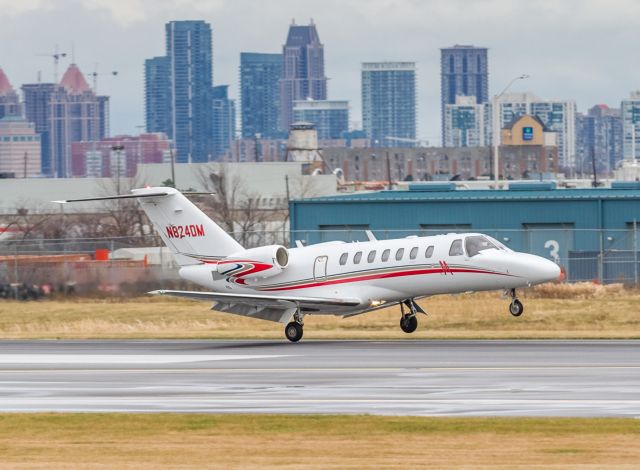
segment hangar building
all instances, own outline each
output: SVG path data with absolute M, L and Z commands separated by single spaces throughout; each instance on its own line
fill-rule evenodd
M 605 282 L 638 282 L 639 261 L 640 182 L 613 182 L 610 188 L 578 189 L 557 189 L 552 182 L 510 183 L 508 190 L 459 190 L 454 183 L 418 183 L 409 185 L 409 190 L 383 191 L 321 197 L 292 201 L 290 205 L 291 215 L 291 241 L 299 240 L 306 244 L 335 240 L 367 240 L 366 230 L 370 230 L 379 239 L 453 232 L 481 232 L 494 237 L 512 249 L 537 254 L 554 260 L 565 269 L 569 280 L 599 280 Z

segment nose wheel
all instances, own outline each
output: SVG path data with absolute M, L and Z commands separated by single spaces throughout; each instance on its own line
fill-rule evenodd
M 524 310 L 524 307 L 522 303 L 516 296 L 516 289 L 511 289 L 510 293 L 512 300 L 509 306 L 509 311 L 511 315 L 516 317 L 521 316 Z

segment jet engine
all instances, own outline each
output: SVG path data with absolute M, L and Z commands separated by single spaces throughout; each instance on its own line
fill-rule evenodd
M 280 273 L 288 266 L 289 260 L 289 255 L 288 251 L 285 247 L 278 245 L 270 245 L 246 250 L 232 254 L 218 262 L 216 270 L 222 277 L 231 278 L 238 283 L 243 284 L 247 281 L 255 281 L 274 276 Z

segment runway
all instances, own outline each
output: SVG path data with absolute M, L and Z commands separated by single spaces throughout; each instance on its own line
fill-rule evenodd
M 640 341 L 303 341 L 297 345 L 282 341 L 207 341 L 197 340 L 97 341 L 0 341 L 0 411 L 55 411 L 265 413 L 360 413 L 394 415 L 514 416 L 605 416 L 640 417 Z

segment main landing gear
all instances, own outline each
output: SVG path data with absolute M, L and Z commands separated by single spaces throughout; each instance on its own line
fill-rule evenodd
M 513 316 L 517 317 L 521 315 L 524 311 L 524 307 L 521 301 L 517 298 L 515 289 L 511 289 L 509 293 L 512 299 L 512 300 L 509 306 L 509 311 Z
M 401 313 L 400 326 L 403 332 L 408 333 L 414 332 L 417 328 L 418 322 L 416 317 L 417 313 L 422 313 L 426 315 L 426 312 L 412 299 L 408 299 L 399 304 L 401 308 Z M 405 313 L 404 306 L 407 306 L 409 309 L 409 313 Z
M 292 342 L 298 342 L 303 336 L 303 315 L 298 308 L 298 311 L 294 314 L 294 318 L 291 322 L 286 325 L 285 330 L 285 334 L 288 340 Z

